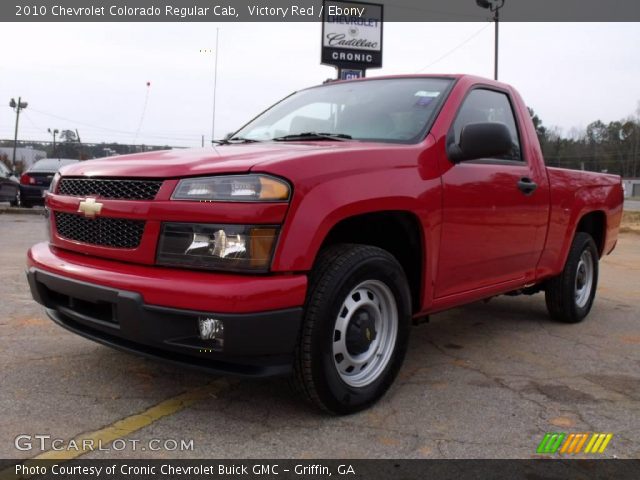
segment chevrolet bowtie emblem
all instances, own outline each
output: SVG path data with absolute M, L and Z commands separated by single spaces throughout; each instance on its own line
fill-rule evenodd
M 100 213 L 103 206 L 103 204 L 98 202 L 93 198 L 87 198 L 87 199 L 79 203 L 78 212 L 83 214 L 87 217 L 93 218 Z

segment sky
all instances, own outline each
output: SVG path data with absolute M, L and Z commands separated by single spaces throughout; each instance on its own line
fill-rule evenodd
M 199 147 L 203 134 L 207 142 L 211 140 L 216 27 L 219 31 L 215 139 L 235 130 L 264 109 L 290 93 L 336 76 L 334 68 L 320 65 L 321 24 L 312 23 L 88 23 L 0 24 L 3 39 L 14 39 L 0 47 L 0 139 L 13 139 L 16 114 L 8 105 L 10 99 L 20 97 L 29 104 L 20 117 L 19 139 L 51 140 L 46 128 L 78 130 L 83 142 L 110 142 Z M 640 103 L 640 23 L 509 23 L 500 23 L 500 80 L 514 85 L 547 126 L 556 126 L 567 135 L 598 119 L 607 122 L 635 115 Z M 367 76 L 419 73 L 466 73 L 493 77 L 494 24 L 487 23 L 384 23 L 383 68 L 368 70 Z

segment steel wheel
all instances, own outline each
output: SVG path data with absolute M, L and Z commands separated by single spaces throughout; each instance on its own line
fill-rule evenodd
M 394 256 L 379 247 L 355 244 L 334 244 L 321 251 L 310 275 L 308 297 L 305 308 L 301 335 L 295 353 L 292 386 L 305 398 L 323 410 L 336 414 L 350 414 L 366 408 L 384 395 L 397 375 L 407 350 L 411 318 L 411 303 L 410 288 L 402 267 Z
M 551 317 L 556 320 L 567 323 L 577 323 L 584 319 L 591 309 L 596 292 L 598 277 L 598 265 L 599 253 L 593 238 L 585 232 L 578 232 L 574 238 L 567 257 L 564 268 L 560 274 L 547 280 L 545 284 L 545 297 L 547 308 Z
M 575 301 L 577 306 L 583 308 L 589 300 L 593 284 L 594 271 L 593 258 L 591 254 L 588 250 L 584 250 L 581 255 L 577 267 L 577 271 L 575 281 Z
M 341 307 L 335 322 L 333 341 L 333 356 L 335 367 L 342 381 L 353 387 L 364 387 L 375 381 L 385 369 L 393 355 L 398 329 L 398 312 L 394 296 L 388 286 L 377 280 L 368 280 L 359 284 L 348 294 Z

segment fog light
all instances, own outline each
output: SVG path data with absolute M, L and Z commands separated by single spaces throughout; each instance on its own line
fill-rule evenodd
M 217 346 L 222 347 L 224 340 L 224 329 L 223 322 L 217 319 L 205 317 L 199 317 L 198 321 L 199 327 L 199 335 L 202 340 L 212 340 L 216 341 Z

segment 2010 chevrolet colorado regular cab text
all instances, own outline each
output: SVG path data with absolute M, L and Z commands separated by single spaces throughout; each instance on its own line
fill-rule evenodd
M 390 77 L 325 84 L 292 94 L 210 149 L 154 152 L 83 162 L 65 168 L 53 181 L 46 200 L 51 240 L 33 246 L 28 253 L 28 278 L 32 294 L 55 322 L 77 334 L 117 348 L 219 372 L 252 375 L 290 374 L 294 385 L 310 401 L 332 413 L 349 413 L 366 407 L 383 395 L 399 370 L 405 354 L 411 324 L 434 312 L 500 294 L 545 292 L 548 311 L 555 320 L 572 323 L 582 320 L 591 309 L 596 289 L 599 258 L 614 249 L 622 212 L 622 188 L 619 176 L 546 168 L 530 116 L 519 94 L 508 85 L 476 77 L 455 75 Z

